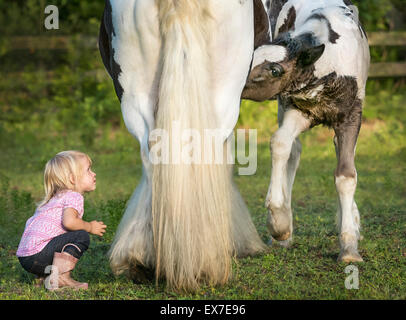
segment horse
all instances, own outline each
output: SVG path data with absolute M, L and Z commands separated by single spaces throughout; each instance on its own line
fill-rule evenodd
M 274 32 L 272 43 L 264 42 L 255 50 L 251 71 L 241 97 L 261 102 L 278 96 L 278 116 L 279 128 L 271 138 L 272 170 L 270 183 L 266 199 L 266 206 L 269 212 L 267 224 L 271 234 L 282 246 L 288 247 L 292 242 L 293 231 L 291 201 L 292 189 L 301 154 L 300 133 L 320 124 L 333 128 L 335 134 L 334 139 L 337 161 L 334 177 L 339 202 L 337 220 L 341 250 L 338 258 L 339 262 L 359 262 L 363 261 L 358 251 L 358 242 L 360 238 L 360 215 L 354 198 L 357 182 L 357 172 L 355 166 L 355 150 L 362 119 L 362 109 L 370 59 L 367 36 L 360 23 L 355 9 L 349 0 L 291 0 L 287 1 L 272 1 L 267 8 L 277 7 L 281 8 L 276 21 L 271 19 Z M 271 10 L 271 15 L 275 16 L 276 12 Z
M 142 178 L 128 202 L 109 252 L 110 266 L 115 274 L 125 273 L 136 282 L 164 278 L 170 289 L 185 291 L 195 291 L 204 283 L 211 285 L 224 285 L 232 275 L 232 262 L 234 258 L 258 254 L 265 250 L 266 246 L 259 236 L 244 201 L 232 179 L 232 168 L 225 163 L 170 163 L 151 161 L 151 150 L 158 143 L 157 130 L 172 132 L 175 123 L 183 131 L 191 128 L 201 133 L 207 129 L 221 129 L 221 141 L 225 145 L 238 119 L 241 96 L 249 72 L 255 46 L 260 40 L 254 38 L 255 33 L 267 39 L 268 19 L 262 2 L 258 0 L 203 1 L 199 0 L 106 0 L 99 35 L 99 48 L 104 65 L 113 82 L 127 130 L 139 141 L 142 166 Z M 180 143 L 175 137 L 169 137 L 169 160 L 176 156 L 175 145 Z

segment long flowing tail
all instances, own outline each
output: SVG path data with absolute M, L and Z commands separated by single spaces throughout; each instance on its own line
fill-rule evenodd
M 205 164 L 195 163 L 187 164 L 181 163 L 157 164 L 153 168 L 152 206 L 154 243 L 156 251 L 156 265 L 157 279 L 161 276 L 165 277 L 169 286 L 179 290 L 193 290 L 199 287 L 201 279 L 213 284 L 225 283 L 228 279 L 231 269 L 231 256 L 233 249 L 231 234 L 231 186 L 226 164 Z M 213 111 L 210 90 L 208 37 L 213 21 L 207 6 L 208 1 L 188 0 L 158 1 L 163 43 L 163 59 L 162 72 L 159 90 L 159 103 L 156 116 L 156 128 L 172 132 L 175 120 L 181 130 L 190 129 L 198 130 L 202 138 L 204 129 L 215 128 L 217 120 Z M 170 136 L 169 160 L 172 161 L 178 155 L 175 146 L 180 142 Z

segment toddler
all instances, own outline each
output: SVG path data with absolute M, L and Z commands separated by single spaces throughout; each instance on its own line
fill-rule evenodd
M 16 254 L 22 266 L 25 270 L 38 276 L 40 284 L 44 279 L 46 274 L 50 273 L 49 282 L 46 280 L 46 288 L 52 290 L 67 287 L 77 289 L 87 289 L 89 284 L 78 282 L 71 278 L 70 273 L 74 268 L 79 259 L 88 248 L 90 240 L 89 233 L 101 236 L 105 233 L 106 226 L 103 222 L 95 221 L 87 222 L 82 219 L 84 212 L 83 201 L 83 193 L 95 190 L 96 186 L 96 174 L 91 170 L 92 161 L 86 154 L 76 151 L 64 151 L 59 153 L 46 164 L 44 175 L 45 197 L 36 210 L 34 215 L 28 219 Z

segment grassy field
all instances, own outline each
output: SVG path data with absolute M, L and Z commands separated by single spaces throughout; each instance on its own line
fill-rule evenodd
M 294 230 L 294 244 L 289 250 L 273 245 L 262 255 L 234 261 L 233 278 L 225 287 L 204 286 L 194 294 L 187 295 L 169 291 L 164 283 L 136 285 L 123 276 L 115 277 L 110 270 L 106 254 L 128 199 L 140 179 L 141 170 L 137 144 L 121 123 L 119 127 L 105 127 L 97 130 L 94 145 L 87 147 L 80 138 L 80 132 L 72 130 L 48 131 L 46 122 L 17 127 L 11 131 L 1 125 L 0 181 L 0 299 L 406 299 L 406 142 L 405 135 L 406 115 L 404 90 L 384 90 L 368 96 L 364 110 L 364 121 L 357 147 L 356 163 L 358 174 L 358 186 L 355 198 L 360 210 L 363 239 L 360 243 L 360 252 L 366 262 L 357 264 L 359 271 L 359 290 L 348 290 L 343 283 L 348 275 L 344 272 L 346 265 L 336 262 L 339 250 L 335 221 L 337 203 L 333 174 L 336 164 L 332 132 L 320 126 L 302 135 L 303 153 L 293 192 Z M 87 152 L 93 160 L 98 183 L 97 190 L 85 197 L 85 220 L 101 219 L 109 226 L 103 239 L 92 235 L 90 248 L 79 262 L 74 272 L 75 279 L 89 283 L 89 290 L 80 292 L 64 291 L 55 293 L 33 286 L 34 277 L 23 270 L 15 254 L 26 221 L 35 211 L 35 203 L 43 197 L 42 174 L 45 162 L 57 152 L 65 149 L 77 149 Z M 235 176 L 235 180 L 250 209 L 255 225 L 264 241 L 268 240 L 264 203 L 270 176 L 270 156 L 268 146 L 269 137 L 276 129 L 276 103 L 258 104 L 244 101 L 238 127 L 258 129 L 258 168 L 254 176 Z

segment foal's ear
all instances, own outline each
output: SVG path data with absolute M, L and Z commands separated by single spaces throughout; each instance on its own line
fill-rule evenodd
M 323 53 L 325 49 L 325 44 L 320 44 L 322 45 L 309 47 L 300 52 L 297 62 L 297 65 L 301 67 L 305 67 L 315 63 L 321 56 Z

